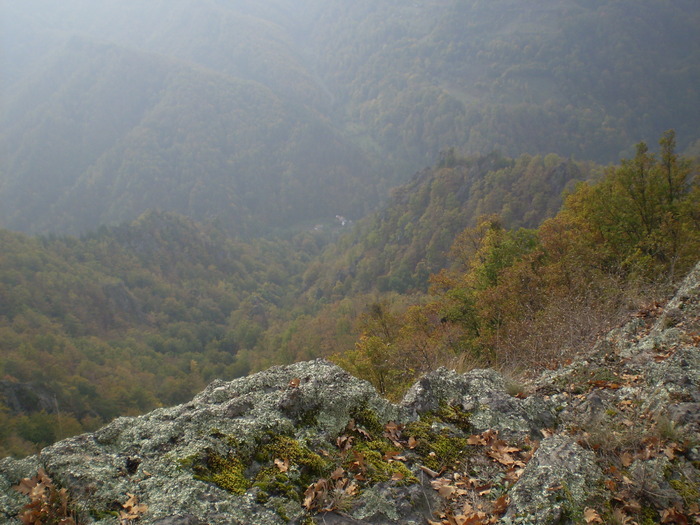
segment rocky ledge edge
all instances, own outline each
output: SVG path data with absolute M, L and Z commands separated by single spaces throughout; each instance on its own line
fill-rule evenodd
M 323 359 L 282 366 L 229 382 L 216 380 L 190 402 L 137 417 L 120 417 L 98 431 L 63 440 L 28 458 L 0 460 L 0 522 L 9 523 L 209 525 L 226 524 L 417 524 L 700 523 L 700 268 L 698 264 L 666 306 L 652 305 L 601 339 L 587 356 L 525 384 L 515 384 L 493 370 L 473 370 L 462 375 L 442 368 L 425 376 L 395 405 L 382 398 L 373 387 Z

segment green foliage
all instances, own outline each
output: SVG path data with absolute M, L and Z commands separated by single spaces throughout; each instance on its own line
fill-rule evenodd
M 678 157 L 675 151 L 675 133 L 669 130 L 661 140 L 660 159 L 649 152 L 645 143 L 639 143 L 634 160 L 624 160 L 620 167 L 610 169 L 604 179 L 594 186 L 583 186 L 568 198 L 563 213 L 568 215 L 571 222 L 583 227 L 581 243 L 595 244 L 602 248 L 597 260 L 598 265 L 605 270 L 623 272 L 631 277 L 654 279 L 661 274 L 672 282 L 677 276 L 677 272 L 684 273 L 695 263 L 700 246 L 697 219 L 700 209 L 697 199 L 698 183 L 692 179 L 692 168 L 689 161 Z

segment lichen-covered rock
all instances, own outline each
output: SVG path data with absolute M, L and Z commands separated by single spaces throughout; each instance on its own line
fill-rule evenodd
M 196 478 L 190 465 L 200 457 L 228 457 L 233 454 L 249 457 L 268 435 L 286 435 L 301 442 L 326 443 L 330 446 L 358 409 L 370 412 L 381 422 L 402 419 L 402 410 L 381 398 L 370 384 L 350 376 L 340 368 L 325 361 L 319 360 L 277 368 L 229 382 L 215 381 L 189 403 L 170 408 L 156 410 L 144 416 L 118 419 L 96 432 L 64 440 L 43 450 L 40 456 L 20 462 L 5 460 L 0 466 L 0 485 L 8 495 L 0 498 L 0 514 L 8 520 L 18 514 L 22 498 L 9 488 L 22 478 L 34 476 L 41 465 L 59 485 L 66 488 L 85 513 L 85 519 L 99 523 L 115 523 L 114 514 L 132 493 L 149 508 L 139 523 L 187 523 L 196 518 L 212 525 L 240 523 L 274 524 L 288 521 L 278 510 L 261 505 L 247 486 L 238 493 L 233 486 Z M 301 517 L 303 509 L 297 501 L 297 514 Z
M 596 463 L 594 454 L 563 436 L 553 436 L 542 441 L 541 445 L 525 469 L 519 481 L 510 493 L 511 502 L 503 522 L 508 524 L 535 525 L 546 525 L 570 521 L 577 522 L 576 517 L 582 517 L 586 504 L 594 500 L 602 488 L 603 475 Z
M 401 404 L 410 409 L 417 415 L 436 410 L 441 404 L 457 404 L 470 414 L 470 422 L 475 432 L 482 432 L 489 429 L 497 430 L 505 436 L 528 434 L 539 437 L 540 429 L 556 427 L 554 405 L 540 397 L 520 399 L 508 394 L 503 376 L 494 370 L 486 369 L 473 370 L 465 374 L 461 374 L 442 368 L 426 375 L 410 388 Z

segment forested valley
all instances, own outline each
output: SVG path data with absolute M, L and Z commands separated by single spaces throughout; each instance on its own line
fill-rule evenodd
M 4 40 L 0 65 L 0 456 L 32 454 L 60 438 L 97 428 L 113 418 L 185 402 L 215 379 L 232 379 L 279 364 L 322 357 L 373 383 L 382 394 L 394 400 L 418 377 L 443 365 L 461 371 L 488 365 L 515 375 L 563 363 L 627 314 L 662 301 L 700 256 L 700 31 L 700 6 L 691 0 L 663 3 L 654 0 L 538 1 L 341 1 L 155 0 L 151 2 L 75 0 L 52 4 L 0 2 Z
M 2 453 L 20 455 L 31 453 L 59 438 L 95 428 L 111 419 L 185 401 L 215 378 L 233 378 L 277 364 L 319 357 L 331 358 L 394 398 L 419 375 L 440 366 L 463 368 L 485 365 L 535 369 L 568 358 L 593 335 L 652 296 L 661 298 L 695 261 L 700 250 L 700 183 L 690 161 L 675 154 L 673 132 L 663 137 L 661 153 L 652 154 L 641 144 L 634 158 L 609 168 L 572 162 L 555 156 L 510 159 L 494 155 L 463 158 L 447 153 L 437 166 L 417 173 L 412 181 L 396 189 L 386 206 L 345 232 L 342 226 L 301 233 L 290 239 L 236 241 L 214 228 L 173 213 L 148 212 L 135 221 L 82 236 L 30 236 L 3 230 L 0 260 L 0 344 L 2 351 Z M 534 215 L 528 203 L 542 203 Z

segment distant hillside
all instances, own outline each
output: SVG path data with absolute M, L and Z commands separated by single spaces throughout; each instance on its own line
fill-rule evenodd
M 468 153 L 487 153 L 496 148 L 511 156 L 549 152 L 607 163 L 631 153 L 629 146 L 641 140 L 651 141 L 672 126 L 683 139 L 681 149 L 698 139 L 700 60 L 700 5 L 692 0 L 665 3 L 654 0 L 549 1 L 545 3 L 533 0 L 398 2 L 365 0 L 348 5 L 341 0 L 327 2 L 313 31 L 314 41 L 326 45 L 316 54 L 330 86 L 348 115 L 348 126 L 383 149 L 419 164 L 433 161 L 438 150 L 447 146 L 458 146 Z
M 3 172 L 8 174 L 0 192 L 0 219 L 6 227 L 20 230 L 83 232 L 101 224 L 111 224 L 133 219 L 150 208 L 174 211 L 202 220 L 219 219 L 222 225 L 238 233 L 262 232 L 271 227 L 340 214 L 357 215 L 377 202 L 377 191 L 365 158 L 314 112 L 288 103 L 267 88 L 255 82 L 233 78 L 159 56 L 74 38 L 44 63 L 27 90 L 18 92 L 4 117 L 1 138 Z
M 460 158 L 452 151 L 446 151 L 436 166 L 417 173 L 409 183 L 394 189 L 388 203 L 375 213 L 360 222 L 353 232 L 328 248 L 321 259 L 312 264 L 305 275 L 309 296 L 327 297 L 340 291 L 344 294 L 373 291 L 393 291 L 401 293 L 412 290 L 424 290 L 429 276 L 445 267 L 448 260 L 447 254 L 457 234 L 469 226 L 474 226 L 480 215 L 498 214 L 507 228 L 535 228 L 545 219 L 557 213 L 562 201 L 562 192 L 567 188 L 572 189 L 575 181 L 587 180 L 599 169 L 593 165 L 565 159 L 551 153 L 545 157 L 524 155 L 516 159 L 505 158 L 497 154 Z
M 312 243 L 305 243 L 307 256 L 285 244 L 260 241 L 245 243 L 229 240 L 219 231 L 199 225 L 186 218 L 166 213 L 148 213 L 132 223 L 103 230 L 80 239 L 69 237 L 33 238 L 3 230 L 0 234 L 0 424 L 0 455 L 26 453 L 65 435 L 79 432 L 121 414 L 134 413 L 185 400 L 213 378 L 246 375 L 257 358 L 250 352 L 278 309 L 287 307 L 305 260 L 316 250 Z
M 202 220 L 218 219 L 228 231 L 249 235 L 312 224 L 339 214 L 356 219 L 375 208 L 391 187 L 420 167 L 433 164 L 441 151 L 453 146 L 463 154 L 487 154 L 495 150 L 511 157 L 549 153 L 608 164 L 632 153 L 629 146 L 641 140 L 652 141 L 668 128 L 676 128 L 681 152 L 700 141 L 700 35 L 700 6 L 696 1 L 618 0 L 558 0 L 544 4 L 530 0 L 400 2 L 396 1 L 276 0 L 265 2 L 218 0 L 91 1 L 71 0 L 56 3 L 28 0 L 0 5 L 4 39 L 0 65 L 0 226 L 31 232 L 81 232 L 135 218 L 149 207 L 173 211 Z

